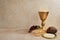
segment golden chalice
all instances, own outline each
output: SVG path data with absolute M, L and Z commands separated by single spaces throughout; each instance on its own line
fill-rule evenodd
M 45 29 L 44 25 L 45 27 L 45 23 L 44 23 L 47 17 L 49 12 L 47 10 L 46 12 L 42 11 L 40 13 L 39 11 L 39 16 L 42 22 L 41 25 L 43 30 L 45 30 L 44 27 Z
M 44 23 L 47 17 L 49 12 L 47 11 L 42 11 L 38 12 L 39 14 L 39 16 L 42 22 L 41 25 L 42 27 L 39 29 L 33 31 L 33 35 L 36 36 L 40 36 L 41 34 L 41 36 L 45 33 L 46 33 L 45 23 Z

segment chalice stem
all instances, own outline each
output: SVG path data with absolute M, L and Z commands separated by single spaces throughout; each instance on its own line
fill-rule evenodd
M 42 25 L 42 29 L 44 29 L 45 24 L 43 20 L 41 24 Z

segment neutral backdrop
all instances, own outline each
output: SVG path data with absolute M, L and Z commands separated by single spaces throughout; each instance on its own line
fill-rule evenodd
M 49 14 L 46 21 L 45 20 L 46 24 L 46 27 L 53 26 L 57 28 L 60 28 L 60 0 L 0 0 L 0 28 L 7 28 L 5 27 L 10 28 L 14 28 L 27 29 L 31 27 L 29 26 L 36 25 L 40 25 L 41 21 L 39 18 L 38 12 L 41 10 L 48 10 L 49 12 Z

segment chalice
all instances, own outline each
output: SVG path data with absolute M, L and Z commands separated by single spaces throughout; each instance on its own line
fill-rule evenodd
M 42 22 L 41 23 L 42 29 L 45 30 L 44 27 L 45 29 L 45 23 L 44 23 L 47 17 L 49 12 L 47 11 L 40 11 L 39 14 L 39 16 Z

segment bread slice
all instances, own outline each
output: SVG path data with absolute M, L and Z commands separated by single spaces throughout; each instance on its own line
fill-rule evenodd
M 44 35 L 43 33 L 43 37 L 51 39 L 56 37 L 56 35 L 54 34 L 49 33 L 45 33 Z

